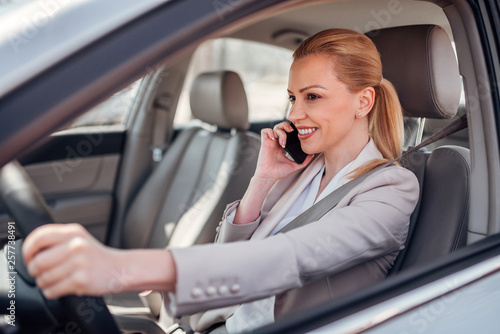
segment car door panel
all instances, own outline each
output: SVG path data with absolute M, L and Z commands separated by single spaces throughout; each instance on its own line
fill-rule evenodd
M 26 166 L 26 170 L 42 193 L 53 212 L 55 220 L 60 223 L 77 222 L 85 226 L 94 236 L 103 241 L 105 240 L 107 226 L 112 212 L 114 185 L 120 159 L 119 154 L 114 154 L 94 157 L 82 158 L 70 165 L 67 160 L 59 160 L 33 164 Z
M 54 218 L 58 223 L 64 223 L 77 222 L 81 224 L 93 235 L 103 243 L 107 232 L 107 224 L 110 218 L 112 212 L 113 198 L 112 194 L 95 194 L 83 195 L 63 198 L 49 199 L 48 203 L 53 212 Z
M 86 227 L 97 239 L 104 242 L 111 217 L 114 203 L 115 182 L 120 163 L 125 131 L 97 132 L 93 129 L 79 129 L 68 131 L 51 136 L 25 154 L 19 159 L 47 202 L 57 223 L 66 223 L 77 222 Z M 12 220 L 0 207 L 0 240 L 6 240 L 7 234 L 7 222 Z
M 42 193 L 47 197 L 51 197 L 64 196 L 74 194 L 89 193 L 112 192 L 114 184 L 114 180 L 118 166 L 120 157 L 118 154 L 82 158 L 76 163 L 70 165 L 66 160 L 60 160 L 26 165 L 25 169 L 32 178 Z

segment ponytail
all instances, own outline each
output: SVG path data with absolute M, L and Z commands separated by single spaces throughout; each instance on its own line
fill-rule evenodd
M 391 82 L 386 79 L 382 79 L 382 84 L 374 88 L 376 92 L 376 96 L 374 105 L 371 111 L 368 115 L 369 127 L 369 134 L 380 152 L 382 153 L 383 159 L 376 159 L 369 162 L 355 170 L 350 174 L 351 178 L 355 178 L 383 164 L 398 158 L 402 154 L 404 139 L 404 134 L 403 115 L 401 105 L 396 91 Z

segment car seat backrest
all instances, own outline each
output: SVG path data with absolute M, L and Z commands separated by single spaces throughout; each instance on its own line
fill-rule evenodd
M 214 130 L 201 126 L 188 127 L 179 133 L 162 160 L 140 189 L 127 212 L 124 227 L 123 243 L 126 248 L 145 247 L 160 248 L 168 245 L 187 246 L 196 243 L 212 242 L 215 236 L 215 231 L 226 204 L 242 197 L 250 179 L 253 175 L 260 146 L 260 138 L 255 134 L 245 131 L 249 128 L 247 99 L 242 82 L 236 73 L 228 71 L 205 72 L 197 77 L 192 87 L 190 99 L 193 117 L 218 128 Z
M 403 165 L 414 172 L 420 182 L 420 199 L 410 219 L 410 226 L 405 248 L 400 253 L 390 273 L 395 273 L 408 268 L 427 263 L 438 257 L 465 245 L 468 222 L 470 162 L 470 153 L 468 149 L 456 146 L 442 146 L 431 152 L 418 151 L 411 154 L 402 161 Z M 441 27 L 433 25 L 417 25 L 376 30 L 367 34 L 376 45 L 381 55 L 384 77 L 393 83 L 398 93 L 405 115 L 438 119 L 454 117 L 458 111 L 461 89 L 461 85 L 457 62 L 449 37 Z

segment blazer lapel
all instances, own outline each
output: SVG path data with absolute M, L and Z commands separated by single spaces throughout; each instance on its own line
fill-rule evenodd
M 278 181 L 270 192 L 263 205 L 262 210 L 263 220 L 250 239 L 262 239 L 267 237 L 283 218 L 290 208 L 314 177 L 320 171 L 324 164 L 324 160 L 323 155 L 320 155 L 312 161 L 310 165 L 303 170 L 298 172 L 299 176 L 295 173 L 284 179 Z M 349 174 L 357 168 L 374 159 L 383 158 L 372 139 L 371 139 L 356 158 L 344 176 L 339 183 L 338 187 L 350 181 Z
M 322 154 L 313 160 L 310 165 L 304 169 L 298 178 L 290 185 L 286 186 L 291 181 L 285 182 L 278 181 L 276 185 L 272 190 L 275 200 L 265 201 L 262 212 L 264 216 L 261 223 L 252 236 L 251 239 L 261 239 L 266 238 L 283 218 L 290 208 L 314 177 L 320 171 L 324 164 L 324 160 Z M 266 215 L 266 207 L 270 207 L 269 211 Z

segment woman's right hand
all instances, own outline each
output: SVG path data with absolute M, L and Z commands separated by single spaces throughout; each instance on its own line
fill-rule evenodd
M 304 162 L 300 165 L 289 159 L 285 156 L 286 151 L 282 148 L 286 143 L 286 133 L 294 130 L 288 122 L 281 122 L 272 129 L 263 129 L 261 132 L 261 148 L 255 173 L 238 207 L 233 223 L 237 225 L 247 224 L 254 221 L 259 217 L 261 208 L 265 198 L 276 181 L 306 166 L 312 159 L 313 155 L 308 155 Z
M 113 294 L 128 291 L 141 291 L 147 289 L 153 289 L 159 291 L 174 291 L 177 277 L 175 263 L 170 252 L 163 249 L 122 250 L 110 248 L 102 244 L 80 225 L 76 224 L 48 224 L 37 228 L 25 238 L 22 249 L 23 257 L 30 275 L 35 278 L 37 286 L 41 289 L 46 298 L 57 298 L 70 294 L 79 295 L 100 296 L 104 294 Z
M 270 179 L 275 181 L 288 175 L 299 169 L 305 167 L 311 160 L 313 156 L 309 154 L 302 164 L 298 164 L 285 156 L 286 152 L 283 147 L 286 143 L 287 136 L 287 132 L 295 131 L 289 123 L 285 121 L 274 126 L 273 130 L 269 128 L 261 130 L 261 148 L 255 173 L 255 177 Z

